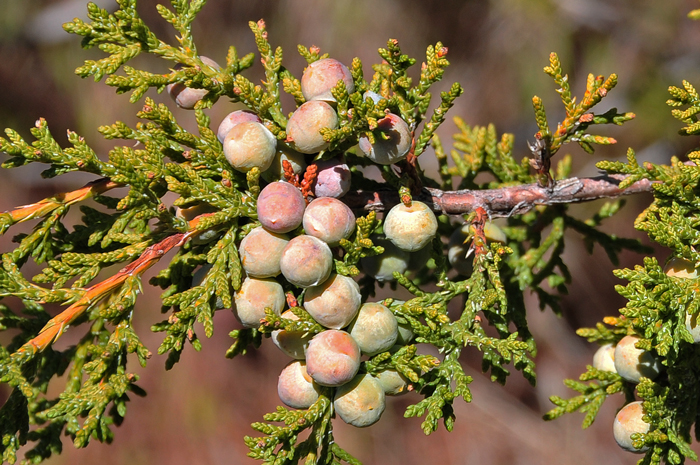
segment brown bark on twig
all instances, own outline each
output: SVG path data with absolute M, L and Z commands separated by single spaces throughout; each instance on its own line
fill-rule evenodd
M 485 190 L 442 191 L 437 189 L 425 188 L 417 195 L 412 196 L 414 200 L 418 200 L 430 205 L 435 212 L 457 215 L 470 213 L 481 207 L 492 217 L 505 217 L 515 214 L 522 214 L 539 205 L 549 205 L 575 203 L 647 192 L 651 192 L 652 181 L 641 180 L 622 190 L 617 186 L 628 176 L 624 175 L 604 175 L 591 178 L 571 178 L 559 181 L 551 188 L 542 187 L 537 184 L 532 184 Z M 358 191 L 346 194 L 342 200 L 353 209 L 369 211 L 383 211 L 401 202 L 397 191 L 385 191 L 369 192 Z

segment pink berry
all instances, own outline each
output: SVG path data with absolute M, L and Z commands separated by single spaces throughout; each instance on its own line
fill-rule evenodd
M 261 119 L 254 112 L 247 110 L 238 110 L 228 114 L 222 121 L 219 126 L 217 132 L 217 139 L 223 144 L 225 138 L 229 131 L 236 125 L 242 122 L 255 122 L 262 123 Z
M 632 434 L 639 433 L 647 433 L 650 427 L 649 423 L 644 422 L 643 417 L 644 415 L 642 401 L 635 401 L 628 404 L 619 411 L 615 418 L 613 425 L 613 433 L 616 441 L 620 447 L 628 451 L 636 453 L 643 453 L 648 450 L 648 446 L 644 446 L 639 449 L 635 448 L 631 438 Z
M 282 286 L 276 281 L 272 279 L 260 279 L 247 277 L 243 282 L 241 288 L 234 296 L 234 305 L 233 310 L 235 315 L 245 328 L 254 328 L 260 326 L 260 320 L 265 317 L 265 309 L 269 308 L 279 316 L 286 302 Z
M 321 197 L 312 201 L 307 207 L 304 213 L 303 220 L 303 225 L 305 233 L 320 239 L 332 246 L 337 246 L 341 239 L 348 239 L 355 229 L 356 220 L 352 210 L 346 205 L 337 199 L 330 197 Z
M 375 141 L 372 145 L 368 136 L 364 135 L 360 136 L 359 142 L 359 146 L 362 152 L 369 158 L 375 162 L 382 165 L 387 165 L 395 163 L 405 158 L 411 148 L 412 142 L 412 135 L 408 124 L 398 116 L 389 112 L 386 117 L 378 121 L 378 125 L 377 129 L 373 131 Z
M 339 329 L 348 325 L 356 315 L 361 305 L 361 297 L 359 285 L 352 278 L 340 275 L 333 275 L 321 285 L 308 288 L 304 298 L 304 307 L 315 320 L 324 327 L 335 329 Z
M 283 275 L 290 283 L 299 287 L 305 288 L 321 284 L 327 280 L 330 276 L 333 264 L 333 257 L 329 247 L 326 243 L 312 236 L 306 235 L 300 235 L 292 239 L 288 244 L 283 251 L 280 263 L 281 271 Z
M 281 273 L 279 262 L 283 251 L 289 241 L 287 236 L 270 232 L 262 227 L 258 227 L 249 232 L 247 236 L 241 241 L 239 252 L 242 266 L 248 276 L 259 278 L 275 277 Z
M 287 141 L 291 143 L 292 147 L 299 152 L 306 154 L 316 153 L 327 148 L 330 144 L 324 140 L 320 131 L 325 128 L 334 129 L 338 128 L 338 118 L 336 112 L 328 103 L 318 100 L 312 100 L 303 104 L 293 113 L 288 122 L 286 130 L 288 136 Z
M 351 73 L 347 67 L 335 59 L 328 58 L 319 60 L 310 64 L 305 70 L 301 79 L 301 90 L 306 100 L 321 100 L 335 102 L 335 98 L 332 95 L 331 91 L 342 79 L 349 94 L 354 92 L 354 84 Z
M 313 337 L 309 343 L 306 353 L 307 373 L 319 384 L 325 386 L 340 386 L 352 380 L 358 372 L 361 359 L 360 349 L 354 339 L 346 332 L 338 330 L 326 330 Z
M 317 168 L 317 175 L 313 184 L 313 191 L 316 197 L 329 197 L 340 198 L 348 192 L 351 186 L 351 172 L 347 164 L 346 164 L 338 158 L 334 158 L 328 160 L 316 162 Z
M 234 169 L 243 172 L 247 172 L 254 168 L 258 168 L 261 172 L 267 170 L 271 165 L 276 153 L 276 138 L 265 126 L 257 122 L 247 121 L 236 124 L 227 134 L 223 143 L 223 149 L 225 157 Z
M 306 204 L 300 190 L 296 187 L 289 183 L 280 181 L 268 184 L 260 193 L 257 202 L 257 209 L 258 219 L 264 228 L 271 232 L 278 233 L 286 233 L 292 231 L 301 225 Z
M 278 394 L 283 403 L 290 407 L 298 409 L 305 409 L 310 407 L 319 397 L 319 388 L 312 378 L 308 375 L 305 362 L 296 360 L 289 363 L 281 372 L 278 382 Z

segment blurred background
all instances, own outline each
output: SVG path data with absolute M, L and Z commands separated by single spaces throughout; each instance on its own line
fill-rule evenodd
M 693 148 L 696 141 L 676 136 L 680 125 L 665 104 L 668 85 L 680 85 L 683 78 L 700 85 L 700 25 L 685 18 L 697 1 L 616 0 L 524 0 L 460 1 L 456 0 L 254 1 L 210 0 L 193 26 L 198 52 L 224 64 L 227 47 L 234 43 L 241 55 L 256 50 L 247 21 L 265 18 L 271 44 L 285 48 L 285 66 L 299 77 L 306 63 L 296 52 L 296 44 L 315 45 L 348 65 L 355 55 L 363 60 L 366 79 L 371 79 L 371 65 L 379 60 L 376 50 L 390 38 L 398 39 L 405 53 L 422 61 L 427 46 L 441 40 L 449 49 L 450 67 L 433 95 L 458 80 L 466 90 L 451 112 L 475 126 L 493 122 L 499 131 L 516 134 L 516 159 L 528 155 L 526 142 L 536 131 L 530 99 L 536 94 L 543 98 L 552 126 L 564 113 L 551 79 L 542 72 L 551 51 L 558 53 L 578 98 L 583 94 L 587 74 L 619 74 L 619 84 L 600 105 L 598 113 L 612 107 L 636 113 L 638 118 L 622 127 L 603 128 L 600 132 L 617 138 L 618 146 L 599 148 L 593 157 L 570 145 L 560 152 L 574 155 L 576 176 L 594 176 L 598 159 L 622 159 L 628 146 L 636 149 L 639 159 L 662 163 Z M 452 434 L 442 429 L 428 438 L 420 431 L 420 419 L 402 419 L 406 406 L 419 400 L 414 394 L 390 399 L 381 422 L 368 429 L 356 429 L 335 421 L 336 441 L 366 464 L 444 463 L 529 464 L 635 463 L 638 457 L 618 449 L 610 431 L 614 414 L 624 401 L 621 395 L 607 400 L 592 428 L 581 431 L 582 415 L 572 414 L 549 424 L 540 419 L 551 407 L 549 395 L 572 396 L 561 380 L 581 374 L 596 348 L 574 334 L 575 327 L 592 326 L 604 316 L 614 314 L 625 302 L 614 290 L 613 265 L 600 249 L 588 256 L 578 236 L 570 236 L 565 255 L 575 280 L 563 300 L 563 318 L 539 310 L 536 298 L 527 295 L 531 329 L 539 343 L 537 388 L 530 387 L 516 371 L 502 388 L 480 372 L 480 354 L 465 349 L 464 362 L 473 378 L 473 403 L 456 402 L 457 423 Z M 164 357 L 153 356 L 146 371 L 133 364 L 149 396 L 134 399 L 111 447 L 96 442 L 77 452 L 67 437 L 63 455 L 51 459 L 48 464 L 208 464 L 253 463 L 241 438 L 256 434 L 249 426 L 278 405 L 276 378 L 287 361 L 269 342 L 259 351 L 230 361 L 223 357 L 232 340 L 226 335 L 237 324 L 229 311 L 218 312 L 215 334 L 198 354 L 188 347 L 173 371 L 164 371 Z M 63 33 L 61 24 L 85 13 L 83 0 L 4 0 L 0 22 L 0 128 L 11 127 L 27 138 L 37 118 L 45 117 L 55 137 L 64 144 L 66 128 L 79 132 L 104 158 L 114 144 L 98 135 L 96 127 L 119 120 L 133 126 L 139 106 L 103 84 L 78 78 L 72 71 L 86 60 L 104 56 L 97 50 L 80 50 L 80 38 Z M 77 173 L 46 181 L 39 178 L 41 165 L 0 172 L 0 212 L 81 186 L 92 178 Z M 160 319 L 157 289 L 148 289 L 137 307 L 136 326 L 147 346 L 155 352 L 162 338 L 147 329 Z M 637 196 L 604 228 L 607 232 L 646 239 L 631 228 L 634 217 L 650 202 L 650 196 Z M 144 20 L 162 39 L 175 44 L 175 31 L 157 15 L 154 0 L 141 0 L 139 7 Z M 143 55 L 129 64 L 155 72 L 166 72 L 171 63 Z M 222 100 L 209 112 L 214 126 L 234 107 Z M 176 117 L 184 127 L 194 128 L 193 113 L 175 108 Z M 595 203 L 577 206 L 572 210 L 579 217 L 588 217 L 601 206 Z M 455 128 L 450 120 L 438 131 L 446 145 Z M 623 253 L 621 266 L 632 267 L 643 258 Z M 258 61 L 247 75 L 256 82 L 263 76 Z M 11 248 L 10 235 L 0 239 L 2 253 Z M 114 10 L 113 0 L 99 0 L 100 7 Z M 156 101 L 170 103 L 166 96 L 149 93 Z M 16 227 L 11 233 L 27 231 L 32 224 Z M 659 249 L 658 258 L 664 261 L 668 252 Z

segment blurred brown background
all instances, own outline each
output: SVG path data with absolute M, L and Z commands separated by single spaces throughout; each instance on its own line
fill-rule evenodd
M 515 132 L 518 158 L 527 155 L 526 142 L 536 130 L 530 100 L 535 93 L 543 98 L 552 124 L 561 119 L 562 108 L 551 80 L 542 72 L 551 51 L 558 52 L 576 95 L 582 95 L 587 74 L 619 74 L 619 84 L 599 107 L 636 112 L 638 119 L 621 127 L 601 130 L 620 141 L 589 156 L 576 147 L 565 148 L 575 156 L 576 175 L 595 175 L 594 161 L 623 157 L 627 147 L 634 147 L 640 159 L 661 163 L 694 147 L 695 141 L 676 136 L 679 125 L 665 105 L 667 87 L 686 79 L 700 85 L 700 25 L 685 18 L 688 11 L 698 6 L 696 1 L 661 2 L 654 0 L 516 0 L 470 1 L 382 0 L 232 1 L 210 0 L 193 27 L 200 53 L 223 63 L 228 45 L 235 44 L 241 54 L 256 50 L 247 22 L 265 18 L 271 43 L 285 48 L 285 66 L 300 77 L 305 62 L 296 54 L 296 44 L 315 45 L 348 65 L 356 55 L 363 60 L 367 79 L 371 78 L 371 64 L 379 60 L 375 50 L 391 38 L 398 39 L 405 52 L 421 61 L 427 45 L 441 40 L 449 49 L 450 67 L 433 95 L 458 80 L 466 89 L 452 112 L 472 124 L 495 123 L 500 132 Z M 473 403 L 456 402 L 457 424 L 451 435 L 443 430 L 425 438 L 419 427 L 420 419 L 402 419 L 404 408 L 419 399 L 413 395 L 390 399 L 382 421 L 363 431 L 335 421 L 337 442 L 368 464 L 442 463 L 447 464 L 635 463 L 638 457 L 617 448 L 610 429 L 615 411 L 624 402 L 621 396 L 608 400 L 591 429 L 581 431 L 582 415 L 574 414 L 548 424 L 540 418 L 550 408 L 549 395 L 571 396 L 560 380 L 578 376 L 590 361 L 595 348 L 573 334 L 576 327 L 592 325 L 625 304 L 614 291 L 613 265 L 599 249 L 587 256 L 578 237 L 572 234 L 565 253 L 575 279 L 564 302 L 564 318 L 556 318 L 550 311 L 540 312 L 534 297 L 528 296 L 532 331 L 539 340 L 538 387 L 532 388 L 515 372 L 504 389 L 481 374 L 478 353 L 465 349 L 464 361 L 473 377 Z M 154 356 L 147 371 L 134 366 L 149 396 L 134 399 L 111 447 L 97 443 L 77 452 L 66 439 L 64 455 L 50 459 L 49 464 L 214 464 L 251 463 L 241 437 L 255 434 L 249 425 L 277 406 L 276 379 L 286 361 L 269 342 L 257 353 L 231 361 L 222 357 L 231 341 L 226 335 L 235 324 L 231 312 L 219 312 L 214 336 L 199 354 L 187 347 L 181 362 L 170 372 L 163 371 L 164 357 Z M 120 120 L 133 125 L 138 108 L 103 84 L 79 79 L 72 71 L 86 59 L 99 59 L 99 50 L 80 50 L 79 38 L 63 33 L 59 24 L 85 14 L 82 0 L 5 0 L 0 19 L 0 127 L 11 127 L 27 138 L 36 118 L 45 117 L 58 140 L 65 143 L 65 129 L 75 129 L 104 157 L 114 143 L 101 139 L 95 127 Z M 76 189 L 91 178 L 76 173 L 45 182 L 37 178 L 42 167 L 30 166 L 0 173 L 0 210 L 37 201 L 56 192 Z M 150 325 L 160 320 L 157 290 L 149 289 L 137 307 L 136 325 L 149 348 L 155 352 L 163 336 L 149 333 Z M 650 200 L 642 196 L 630 200 L 624 211 L 604 228 L 619 235 L 642 237 L 632 229 L 632 221 Z M 142 0 L 139 7 L 145 20 L 161 38 L 175 44 L 175 32 L 156 14 L 154 1 Z M 170 64 L 146 55 L 131 64 L 163 73 Z M 213 126 L 233 107 L 224 100 L 210 111 Z M 182 125 L 194 126 L 192 112 L 174 110 Z M 0 240 L 2 251 L 10 250 L 9 236 L 32 227 L 22 225 Z M 599 203 L 574 207 L 580 217 L 594 213 Z M 634 266 L 642 257 L 625 253 L 622 266 Z M 448 121 L 439 132 L 446 142 L 455 127 Z M 259 64 L 247 76 L 261 77 Z M 113 9 L 113 1 L 101 0 L 100 6 Z M 168 101 L 163 95 L 147 94 L 159 101 Z

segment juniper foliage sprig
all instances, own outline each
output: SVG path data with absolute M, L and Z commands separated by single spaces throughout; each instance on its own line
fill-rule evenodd
M 650 352 L 659 358 L 666 372 L 652 381 L 645 378 L 636 386 L 636 392 L 643 401 L 644 421 L 649 424 L 649 432 L 632 436 L 635 448 L 649 447 L 639 464 L 681 464 L 687 459 L 698 460 L 690 446 L 692 429 L 698 419 L 698 393 L 696 388 L 700 364 L 687 321 L 697 315 L 700 303 L 697 296 L 698 280 L 691 272 L 700 259 L 696 250 L 698 243 L 697 227 L 699 214 L 695 192 L 700 178 L 700 169 L 696 166 L 697 152 L 689 153 L 690 162 L 684 163 L 674 156 L 668 165 L 638 162 L 634 152 L 629 149 L 626 162 L 599 162 L 598 167 L 613 173 L 623 173 L 629 175 L 623 184 L 628 185 L 641 179 L 652 180 L 654 200 L 636 219 L 634 227 L 645 232 L 654 241 L 670 250 L 671 258 L 687 263 L 691 269 L 686 278 L 667 273 L 654 257 L 645 258 L 643 264 L 634 268 L 614 271 L 616 276 L 628 282 L 625 286 L 618 285 L 615 290 L 628 300 L 618 316 L 607 317 L 594 328 L 583 328 L 577 333 L 592 342 L 615 344 L 627 334 L 639 336 L 636 347 Z M 607 397 L 621 391 L 605 385 L 618 375 L 590 368 L 581 379 L 598 380 L 586 386 L 568 379 L 564 382 L 569 386 L 585 395 L 569 399 L 551 398 L 557 407 L 544 418 L 554 418 L 566 412 L 581 411 L 587 413 L 583 426 L 588 426 L 594 420 L 598 408 Z M 666 102 L 673 107 L 689 105 L 688 110 L 672 109 L 672 115 L 687 125 L 679 132 L 684 135 L 696 135 L 694 127 L 697 102 L 694 87 L 685 81 L 682 88 L 669 87 L 671 98 Z M 633 399 L 633 386 L 625 382 L 624 390 L 627 402 Z

